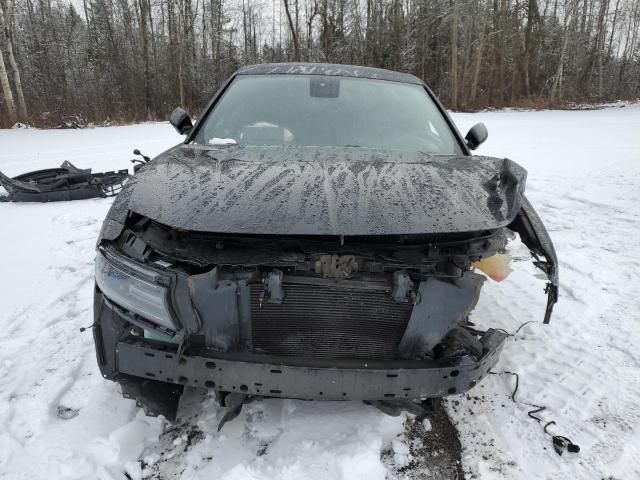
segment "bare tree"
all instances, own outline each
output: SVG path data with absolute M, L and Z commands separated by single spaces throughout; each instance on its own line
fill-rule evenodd
M 195 111 L 203 106 L 228 75 L 244 64 L 286 60 L 361 64 L 410 72 L 427 82 L 450 108 L 462 109 L 517 104 L 539 105 L 640 97 L 640 0 L 359 0 L 287 0 L 270 2 L 217 0 L 90 0 L 53 2 L 49 0 L 0 0 L 0 77 L 1 97 L 0 124 L 4 127 L 22 118 L 41 125 L 55 124 L 69 115 L 80 115 L 89 120 L 114 119 L 132 121 L 165 117 L 177 103 Z
M 451 19 L 450 49 L 451 53 L 450 76 L 450 108 L 457 109 L 458 99 L 458 29 L 459 13 L 458 0 L 451 0 L 451 6 L 452 8 Z
M 8 115 L 10 122 L 15 123 L 17 120 L 17 113 L 12 91 L 7 73 L 1 47 L 0 50 L 0 83 L 2 87 L 5 102 L 7 109 Z
M 13 72 L 13 76 L 14 84 L 18 100 L 18 111 L 20 118 L 26 121 L 28 116 L 26 104 L 23 92 L 21 77 L 19 68 L 14 55 L 13 48 L 13 35 L 12 28 L 13 22 L 14 4 L 13 0 L 2 0 L 0 4 L 1 9 L 0 18 L 0 23 L 4 26 L 3 30 L 6 48 L 8 55 L 9 64 Z
M 298 37 L 297 26 L 294 25 L 290 11 L 289 6 L 289 0 L 283 0 L 288 23 L 294 46 L 294 61 L 300 61 L 300 47 Z M 296 7 L 297 5 L 297 0 L 296 1 Z

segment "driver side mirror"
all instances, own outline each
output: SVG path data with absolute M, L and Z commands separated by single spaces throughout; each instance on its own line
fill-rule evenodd
M 169 120 L 170 124 L 174 127 L 179 134 L 184 135 L 189 133 L 192 128 L 192 122 L 188 114 L 183 108 L 177 107 L 172 113 Z
M 488 137 L 488 132 L 486 126 L 482 123 L 478 123 L 470 129 L 465 137 L 466 142 L 469 149 L 474 150 L 484 142 Z

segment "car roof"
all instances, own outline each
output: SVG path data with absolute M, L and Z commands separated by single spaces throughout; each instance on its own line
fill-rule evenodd
M 237 75 L 268 75 L 272 74 L 281 75 L 319 75 L 353 77 L 384 80 L 423 85 L 422 81 L 413 75 L 377 68 L 359 66 L 335 64 L 313 63 L 268 63 L 245 66 L 238 70 Z

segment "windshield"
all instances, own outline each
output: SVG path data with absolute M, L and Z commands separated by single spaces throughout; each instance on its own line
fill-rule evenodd
M 239 75 L 207 117 L 194 139 L 194 143 L 205 145 L 237 144 L 250 145 L 345 146 L 411 150 L 437 154 L 460 154 L 461 150 L 449 126 L 435 104 L 422 86 L 388 81 L 331 76 L 277 75 Z

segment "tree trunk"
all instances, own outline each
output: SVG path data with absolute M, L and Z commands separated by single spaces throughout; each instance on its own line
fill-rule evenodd
M 0 46 L 0 84 L 1 84 L 9 117 L 12 124 L 17 121 L 17 115 L 16 108 L 7 73 L 4 62 L 4 58 L 3 56 L 2 49 Z
M 458 12 L 458 0 L 452 0 L 452 8 L 453 8 L 451 20 L 450 37 L 451 62 L 450 73 L 450 108 L 454 110 L 457 109 L 458 93 Z
M 521 68 L 522 68 L 523 82 L 526 98 L 530 97 L 531 93 L 531 83 L 529 67 L 534 49 L 534 29 L 539 17 L 538 8 L 536 0 L 528 0 L 527 15 L 527 23 L 525 31 L 524 52 Z
M 147 0 L 139 0 L 140 20 L 140 27 L 142 39 L 144 71 L 145 110 L 145 115 L 148 121 L 150 119 L 151 111 L 151 91 L 149 56 L 149 43 L 148 20 L 148 9 L 150 9 L 150 2 Z
M 620 0 L 617 0 L 614 12 L 614 15 L 612 23 L 611 31 L 607 52 L 610 57 L 612 54 L 612 47 L 614 36 L 616 30 L 615 30 L 618 17 Z
M 294 61 L 300 61 L 300 52 L 298 36 L 296 27 L 293 22 L 289 7 L 289 0 L 283 0 L 286 15 L 288 23 L 291 33 L 294 46 Z
M 605 45 L 606 31 L 606 17 L 609 6 L 609 0 L 601 0 L 602 2 L 599 14 L 598 27 L 598 34 L 596 42 L 598 61 L 598 98 L 602 100 L 603 94 L 603 57 Z
M 12 26 L 14 10 L 14 5 L 13 0 L 4 0 L 2 7 L 4 18 L 0 20 L 4 20 L 4 32 L 9 63 L 13 72 L 14 87 L 16 91 L 18 103 L 18 112 L 21 120 L 26 121 L 28 117 L 25 99 L 24 97 L 20 72 L 13 51 L 13 37 Z
M 478 84 L 482 61 L 485 39 L 486 19 L 481 27 L 479 43 L 477 48 L 472 83 L 470 91 L 470 96 L 471 102 L 476 102 L 476 97 Z
M 555 76 L 553 82 L 550 94 L 550 100 L 552 103 L 555 101 L 556 95 L 561 85 L 563 73 L 564 58 L 568 41 L 568 37 L 567 32 L 565 32 L 560 56 Z
M 313 21 L 315 17 L 318 13 L 318 9 L 317 0 L 314 0 L 313 8 L 307 20 L 307 60 L 311 62 L 312 50 L 312 45 Z

